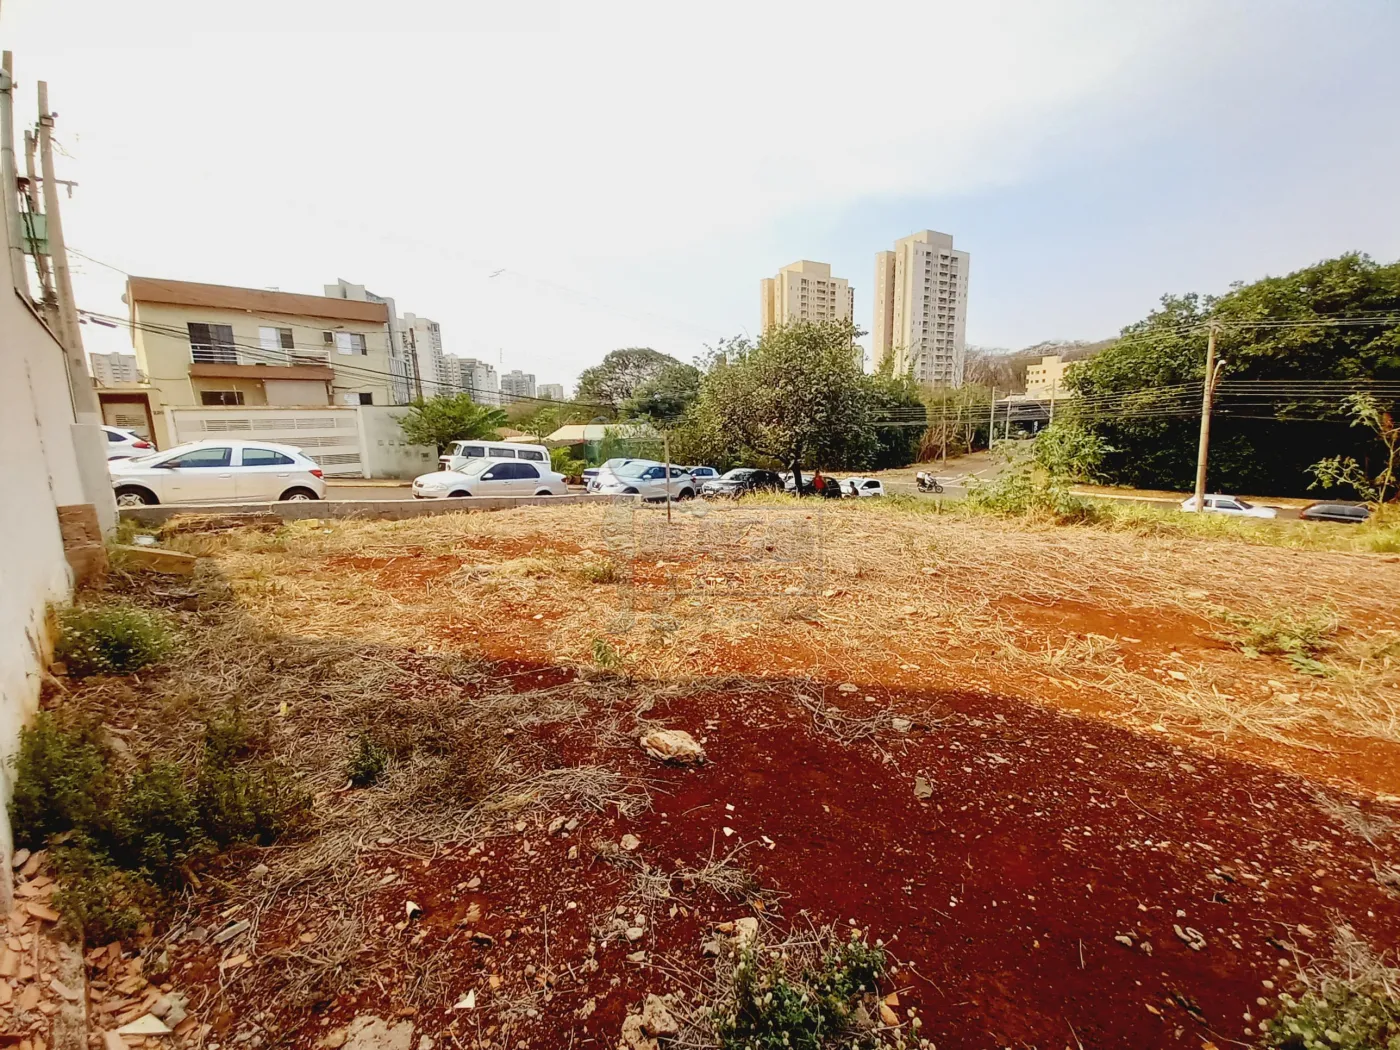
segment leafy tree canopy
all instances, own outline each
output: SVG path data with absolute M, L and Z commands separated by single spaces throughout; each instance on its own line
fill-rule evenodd
M 1125 328 L 1119 341 L 1067 373 L 1067 385 L 1085 397 L 1134 393 L 1137 406 L 1180 407 L 1182 402 L 1151 388 L 1203 380 L 1207 337 L 1205 321 L 1219 324 L 1218 349 L 1225 379 L 1400 379 L 1400 325 L 1390 322 L 1338 325 L 1329 320 L 1400 315 L 1400 262 L 1383 265 L 1355 252 L 1286 275 L 1234 286 L 1222 297 L 1166 296 L 1150 316 Z M 1325 456 L 1352 457 L 1363 463 L 1384 454 L 1374 434 L 1350 427 L 1346 406 L 1338 400 L 1320 412 L 1317 402 L 1272 399 L 1256 404 L 1221 398 L 1212 425 L 1209 485 L 1212 490 L 1304 494 L 1310 479 L 1309 466 Z M 1062 423 L 1079 425 L 1097 440 L 1095 472 L 1112 482 L 1183 490 L 1193 483 L 1199 419 L 1194 414 L 1095 413 L 1082 409 L 1065 411 Z M 1286 327 L 1261 326 L 1259 322 L 1310 322 Z
M 407 440 L 414 444 L 435 446 L 441 454 L 452 441 L 497 437 L 497 430 L 506 423 L 506 413 L 499 409 L 474 403 L 468 393 L 459 394 L 415 401 L 399 421 Z
M 583 371 L 579 379 L 576 395 L 576 401 L 593 405 L 607 405 L 616 410 L 636 394 L 639 387 L 658 376 L 669 368 L 683 364 L 675 358 L 650 348 L 634 347 L 615 350 L 607 354 L 602 362 Z
M 665 366 L 634 388 L 632 395 L 619 406 L 622 417 L 629 419 L 647 419 L 660 424 L 675 424 L 699 395 L 702 373 L 695 366 L 675 361 Z

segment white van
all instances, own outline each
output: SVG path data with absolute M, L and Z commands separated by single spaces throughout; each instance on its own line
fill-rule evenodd
M 551 462 L 548 450 L 543 445 L 506 442 L 494 442 L 474 440 L 452 442 L 447 453 L 439 457 L 439 470 L 459 470 L 473 459 L 517 459 L 541 463 L 547 466 Z

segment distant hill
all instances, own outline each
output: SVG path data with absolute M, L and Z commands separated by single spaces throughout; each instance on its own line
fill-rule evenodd
M 968 346 L 966 353 L 966 382 L 997 387 L 997 391 L 1020 392 L 1025 390 L 1026 370 L 1028 366 L 1038 363 L 1043 356 L 1059 355 L 1067 361 L 1079 361 L 1089 358 L 1116 342 L 1115 337 L 1096 341 L 1078 340 L 1048 340 L 1021 349 L 978 347 Z

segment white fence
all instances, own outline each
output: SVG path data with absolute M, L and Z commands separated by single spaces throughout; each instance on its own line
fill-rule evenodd
M 177 443 L 223 438 L 258 440 L 298 447 L 318 463 L 327 476 L 366 476 L 362 433 L 356 408 L 321 407 L 293 408 L 264 407 L 215 408 L 169 408 Z

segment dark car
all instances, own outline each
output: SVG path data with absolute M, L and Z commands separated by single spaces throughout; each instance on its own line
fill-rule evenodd
M 783 492 L 783 481 L 776 472 L 750 468 L 735 468 L 716 479 L 704 482 L 701 489 L 701 495 L 705 497 L 735 497 L 754 492 Z
M 1366 505 L 1331 502 L 1318 502 L 1305 507 L 1300 513 L 1300 519 L 1311 521 L 1328 521 L 1348 523 L 1363 523 L 1370 518 L 1370 510 Z

